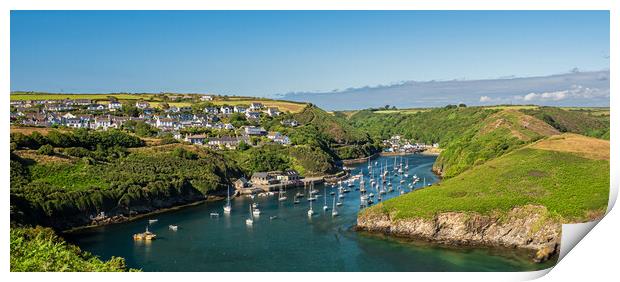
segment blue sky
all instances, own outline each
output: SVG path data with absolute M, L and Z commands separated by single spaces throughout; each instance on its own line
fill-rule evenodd
M 11 16 L 11 89 L 72 93 L 101 92 L 204 92 L 237 95 L 267 96 L 291 92 L 320 92 L 413 80 L 417 81 L 537 76 L 564 73 L 575 67 L 581 70 L 609 70 L 609 13 L 605 11 L 321 11 L 12 11 Z

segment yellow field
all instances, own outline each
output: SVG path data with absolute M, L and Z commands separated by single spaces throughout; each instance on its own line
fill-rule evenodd
M 288 111 L 292 113 L 296 113 L 301 111 L 308 104 L 295 102 L 277 100 L 259 99 L 247 99 L 249 98 L 237 99 L 239 98 L 231 99 L 230 98 L 225 100 L 215 100 L 209 102 L 215 105 L 224 105 L 224 104 L 233 106 L 238 105 L 248 105 L 255 102 L 261 103 L 266 107 L 276 107 L 282 112 L 286 112 Z
M 396 113 L 405 114 L 414 114 L 420 112 L 425 112 L 431 110 L 430 108 L 412 108 L 410 109 L 406 109 L 386 110 L 381 110 L 375 111 L 372 113 L 383 114 L 392 114 Z
M 93 100 L 102 101 L 108 100 L 108 97 L 114 97 L 119 100 L 128 100 L 149 99 L 152 95 L 143 94 L 137 95 L 139 94 L 10 94 L 10 101 L 31 100 L 52 100 L 75 99 L 89 99 Z
M 107 104 L 110 97 L 114 97 L 120 101 L 137 100 L 143 99 L 149 102 L 153 108 L 161 108 L 162 99 L 155 94 L 52 94 L 42 93 L 38 94 L 16 93 L 11 93 L 10 97 L 11 101 L 28 100 L 52 100 L 75 99 L 89 99 L 94 100 L 98 103 L 103 104 Z M 216 96 L 215 100 L 209 102 L 215 105 L 223 105 L 225 104 L 233 106 L 238 105 L 248 105 L 254 102 L 262 103 L 265 107 L 276 107 L 283 112 L 290 112 L 294 113 L 299 112 L 307 105 L 306 103 L 266 99 L 268 98 L 246 97 L 235 96 L 231 97 L 226 97 Z M 191 106 L 193 102 L 171 102 L 170 100 L 169 105 L 178 107 Z M 170 97 L 178 94 L 165 94 Z
M 11 126 L 10 129 L 10 133 L 21 133 L 25 135 L 29 135 L 33 133 L 34 132 L 38 132 L 42 134 L 43 135 L 47 135 L 50 131 L 54 130 L 61 131 L 67 131 L 64 129 L 58 129 L 46 127 L 37 127 L 17 126 Z
M 562 109 L 572 111 L 587 111 L 590 115 L 595 116 L 601 116 L 610 115 L 610 109 L 607 107 L 562 107 Z
M 490 109 L 495 109 L 499 110 L 508 109 L 520 110 L 527 109 L 535 109 L 539 108 L 539 106 L 533 105 L 496 105 L 494 106 L 483 106 L 483 108 Z
M 571 133 L 565 133 L 565 134 L 553 136 L 536 143 L 531 146 L 533 148 L 545 150 L 573 153 L 589 159 L 608 160 L 610 159 L 610 143 L 608 140 L 604 140 Z

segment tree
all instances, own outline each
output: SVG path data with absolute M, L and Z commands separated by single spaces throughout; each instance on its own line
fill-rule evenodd
M 48 144 L 46 144 L 42 146 L 36 151 L 40 154 L 45 155 L 50 155 L 48 156 L 54 155 L 54 151 L 52 146 Z
M 237 147 L 238 150 L 243 151 L 247 150 L 251 148 L 252 147 L 245 142 L 244 141 L 240 141 L 238 146 Z

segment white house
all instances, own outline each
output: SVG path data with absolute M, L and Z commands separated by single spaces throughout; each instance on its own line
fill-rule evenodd
M 271 117 L 278 116 L 280 113 L 281 112 L 277 109 L 279 108 L 272 107 L 268 107 L 266 113 Z
M 259 110 L 264 108 L 263 104 L 261 103 L 254 102 L 250 104 L 250 110 Z
M 122 105 L 121 103 L 116 101 L 113 101 L 108 104 L 108 108 L 110 111 L 114 111 L 122 109 Z
M 246 111 L 245 114 L 246 118 L 249 119 L 258 119 L 260 117 L 260 113 L 258 112 L 250 111 Z
M 243 106 L 234 106 L 234 112 L 237 113 L 245 113 L 247 110 L 247 108 Z
M 202 134 L 198 134 L 200 135 L 189 135 L 185 137 L 184 141 L 189 142 L 193 144 L 201 145 L 205 143 L 204 142 L 206 138 L 206 136 Z
M 265 135 L 266 132 L 264 128 L 260 127 L 252 126 L 246 126 L 244 129 L 244 133 L 247 135 Z
M 211 101 L 213 100 L 213 96 L 211 95 L 202 95 L 200 98 L 201 101 Z
M 228 106 L 223 106 L 220 108 L 220 112 L 225 115 L 228 115 L 233 113 L 234 111 L 232 107 Z
M 135 106 L 140 109 L 145 109 L 149 107 L 151 105 L 148 102 L 144 101 L 139 101 L 137 102 L 136 102 Z

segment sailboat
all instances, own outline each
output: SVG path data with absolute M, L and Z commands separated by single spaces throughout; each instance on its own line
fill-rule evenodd
M 314 189 L 314 183 L 312 182 L 311 181 L 308 193 L 308 199 L 306 200 L 311 201 L 312 201 L 316 200 L 316 196 L 315 198 L 314 193 L 317 191 L 315 190 Z
M 285 191 L 284 193 L 282 189 L 282 185 L 281 183 L 279 192 L 279 196 L 278 200 L 281 201 L 286 201 L 287 199 L 286 195 L 285 197 Z
M 326 189 L 324 189 L 324 203 L 323 210 L 326 211 L 329 209 L 327 205 Z
M 251 226 L 253 225 L 253 214 L 252 207 L 250 204 L 250 211 L 249 218 L 247 218 L 245 222 L 246 222 L 246 225 Z
M 227 193 L 227 202 L 225 206 L 223 207 L 224 213 L 229 214 L 231 211 L 230 194 L 230 186 L 228 186 Z
M 338 216 L 338 212 L 336 208 L 336 199 L 334 196 L 333 203 L 333 207 L 332 214 L 333 218 L 334 216 Z
M 308 216 L 312 216 L 314 213 L 313 209 L 312 208 L 312 201 L 310 201 L 310 206 L 308 212 L 307 211 Z
M 299 204 L 300 202 L 298 198 L 298 195 L 295 195 L 294 198 L 294 202 L 292 203 L 296 204 Z
M 259 215 L 260 217 L 261 212 L 258 208 L 258 204 L 257 203 L 253 203 L 252 206 L 252 213 L 253 215 L 258 217 Z

